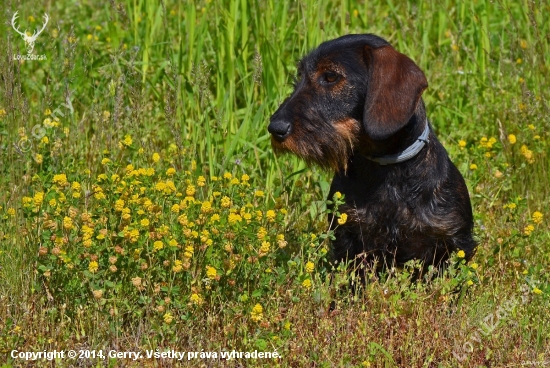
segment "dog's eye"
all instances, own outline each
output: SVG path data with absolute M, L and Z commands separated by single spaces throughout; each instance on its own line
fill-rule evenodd
M 326 84 L 330 84 L 334 83 L 339 80 L 340 76 L 336 73 L 331 71 L 326 71 L 321 77 L 321 83 Z

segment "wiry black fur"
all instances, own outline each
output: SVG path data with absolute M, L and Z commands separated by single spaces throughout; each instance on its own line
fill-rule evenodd
M 329 199 L 338 191 L 345 195 L 345 204 L 338 210 L 348 214 L 348 221 L 340 227 L 329 215 L 329 221 L 335 229 L 336 240 L 332 243 L 335 260 L 353 259 L 370 263 L 377 259 L 391 265 L 402 265 L 412 259 L 422 260 L 425 265 L 441 265 L 453 251 L 464 250 L 467 260 L 473 256 L 476 244 L 472 236 L 473 220 L 471 205 L 466 185 L 462 176 L 431 129 L 428 144 L 413 158 L 404 162 L 383 166 L 366 158 L 397 153 L 411 145 L 421 134 L 427 122 L 425 108 L 420 96 L 427 83 L 423 85 L 423 73 L 407 58 L 391 49 L 386 55 L 396 54 L 404 66 L 402 73 L 418 73 L 408 89 L 419 96 L 411 110 L 412 115 L 400 125 L 378 124 L 365 108 L 366 102 L 373 97 L 368 95 L 373 82 L 374 65 L 380 58 L 372 57 L 370 51 L 390 46 L 385 40 L 373 35 L 349 35 L 322 44 L 299 63 L 299 79 L 292 94 L 272 116 L 269 130 L 272 134 L 273 147 L 277 151 L 290 151 L 311 162 L 336 171 L 330 190 Z M 390 102 L 394 104 L 409 103 L 409 95 Z M 378 106 L 382 110 L 396 108 L 391 105 Z M 337 72 L 340 78 L 333 82 L 333 71 Z M 383 62 L 393 62 L 386 57 Z

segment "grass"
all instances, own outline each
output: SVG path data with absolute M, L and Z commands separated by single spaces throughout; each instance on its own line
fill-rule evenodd
M 236 359 L 234 364 L 291 366 L 454 367 L 544 365 L 550 358 L 550 321 L 547 314 L 550 294 L 549 175 L 549 44 L 548 1 L 425 1 L 407 2 L 307 0 L 299 2 L 263 1 L 202 1 L 187 3 L 164 0 L 113 2 L 9 2 L 3 7 L 0 46 L 0 186 L 0 362 L 7 366 L 51 366 L 48 360 L 29 362 L 11 357 L 11 351 L 85 350 L 122 351 L 172 350 L 183 352 L 278 351 L 282 359 Z M 457 255 L 444 276 L 421 283 L 409 282 L 415 265 L 373 277 L 362 292 L 352 297 L 338 288 L 350 277 L 330 264 L 325 201 L 331 174 L 307 166 L 292 156 L 274 157 L 266 128 L 269 117 L 289 93 L 297 60 L 321 42 L 348 33 L 368 33 L 381 35 L 422 67 L 431 85 L 423 95 L 431 121 L 454 162 L 466 178 L 473 203 L 479 249 L 468 266 Z M 12 55 L 26 54 L 25 43 L 6 20 L 18 9 L 20 29 L 37 29 L 45 11 L 52 19 L 38 39 L 33 53 L 46 56 L 47 60 L 15 62 Z M 146 359 L 136 363 L 126 358 L 105 356 L 78 360 L 78 364 L 117 366 L 152 364 L 179 364 L 176 359 Z M 186 363 L 193 366 L 233 364 L 198 356 Z M 59 359 L 56 366 L 75 365 L 75 360 Z M 326 310 L 331 300 L 337 301 L 334 313 Z

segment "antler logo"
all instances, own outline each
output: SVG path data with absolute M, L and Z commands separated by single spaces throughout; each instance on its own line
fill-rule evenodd
M 16 20 L 18 16 L 18 12 L 16 11 L 13 16 L 11 22 L 13 28 L 16 32 L 22 36 L 25 42 L 28 54 L 32 53 L 34 49 L 35 42 L 38 37 L 44 30 L 49 20 L 49 16 L 46 14 L 44 14 L 44 24 L 40 30 L 37 29 L 32 35 L 28 35 L 26 29 L 25 32 L 21 32 L 16 25 Z

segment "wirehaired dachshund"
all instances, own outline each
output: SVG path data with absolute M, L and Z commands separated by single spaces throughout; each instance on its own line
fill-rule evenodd
M 347 214 L 347 222 L 340 226 L 330 214 L 328 223 L 335 231 L 335 239 L 332 244 L 334 257 L 336 261 L 353 260 L 355 265 L 375 263 L 382 266 L 400 266 L 413 259 L 423 261 L 425 271 L 429 265 L 441 266 L 452 252 L 462 250 L 467 261 L 474 255 L 476 244 L 473 235 L 473 218 L 468 189 L 462 176 L 437 138 L 427 118 L 422 93 L 429 86 L 424 73 L 409 57 L 397 51 L 385 40 L 372 34 L 351 34 L 323 43 L 300 61 L 294 91 L 271 117 L 268 129 L 274 152 L 290 152 L 310 163 L 335 172 L 329 194 L 330 200 L 336 192 L 344 193 L 344 204 L 339 207 L 339 212 Z

